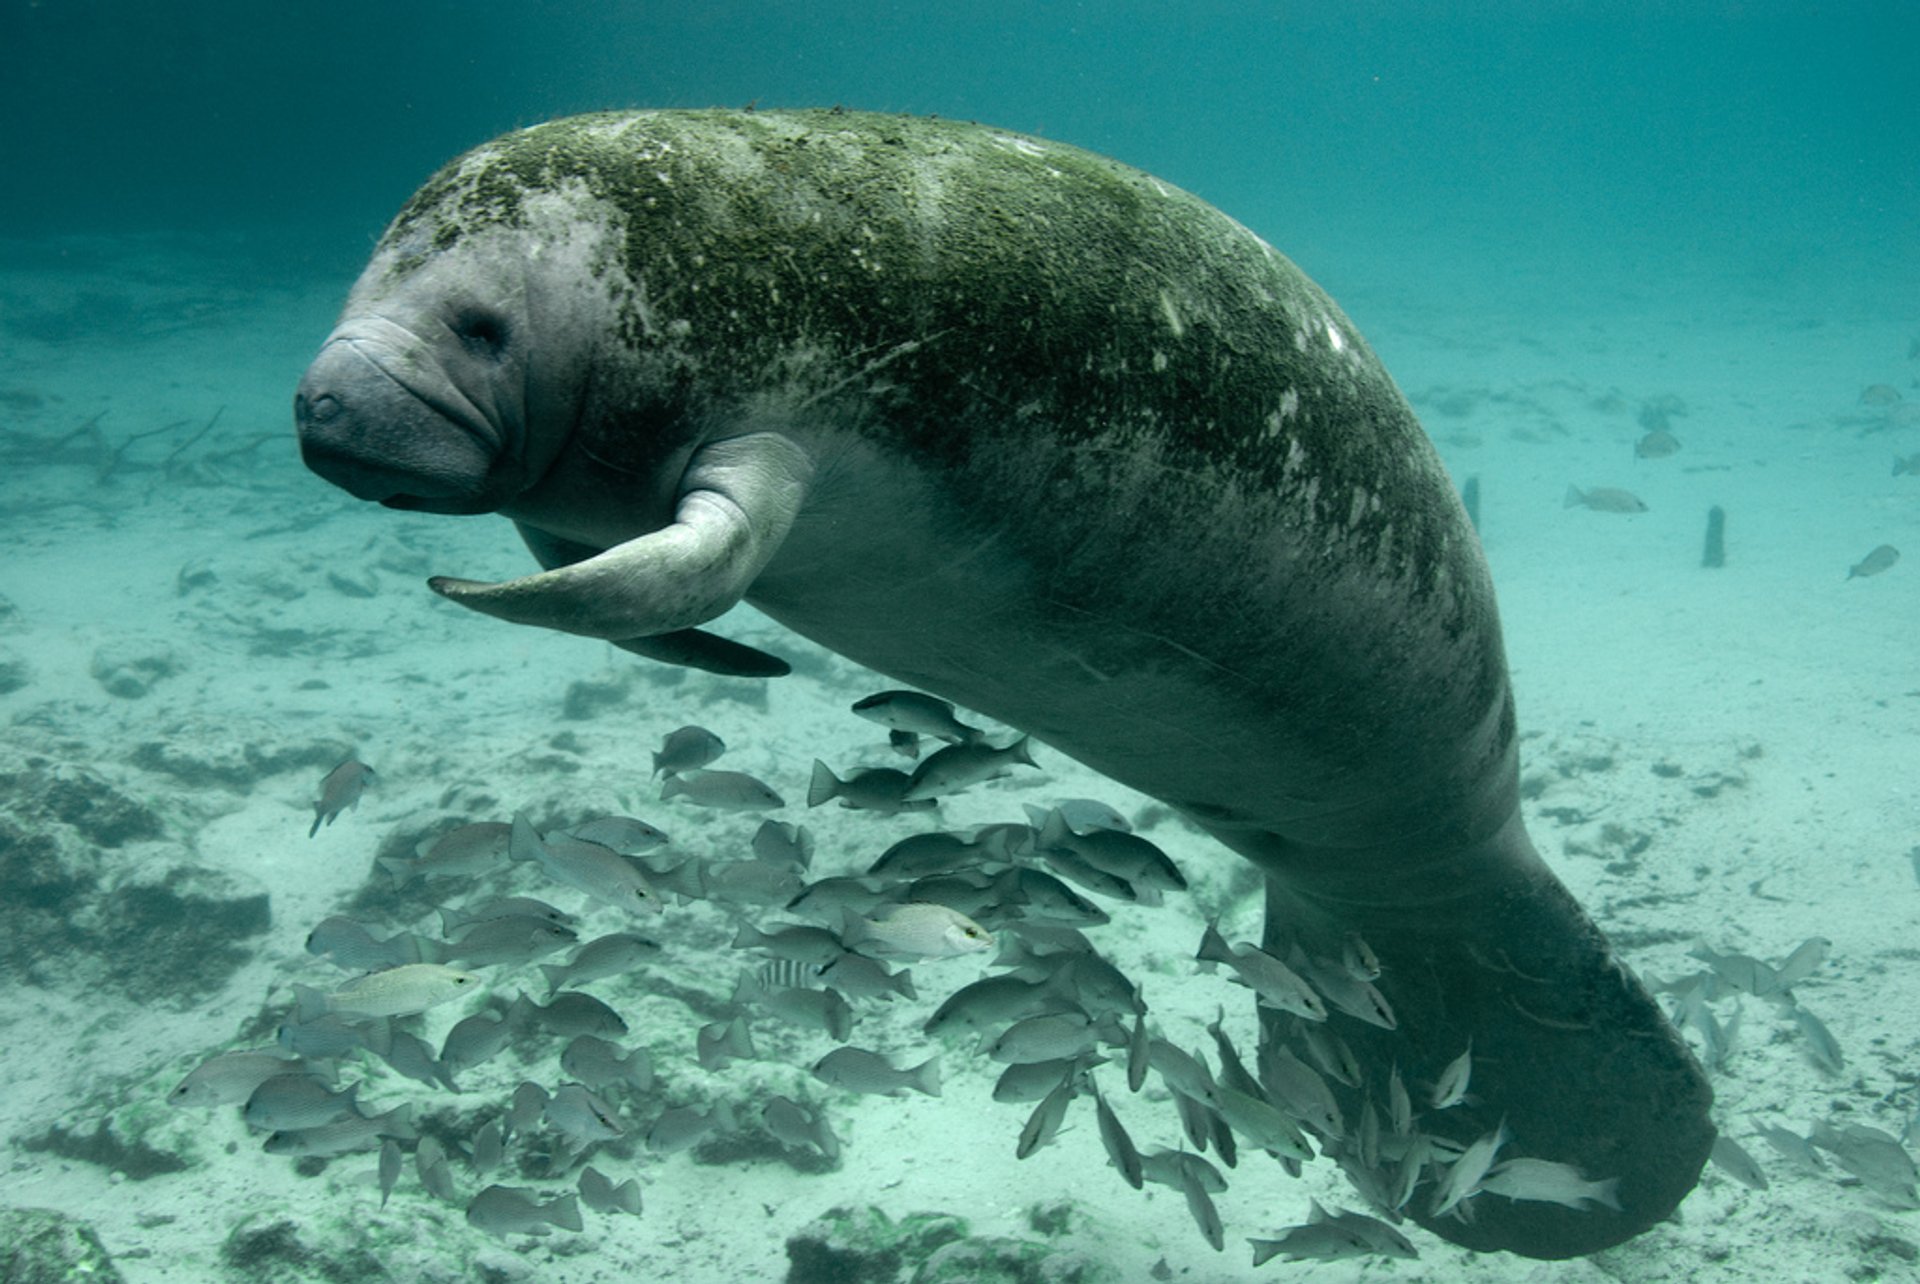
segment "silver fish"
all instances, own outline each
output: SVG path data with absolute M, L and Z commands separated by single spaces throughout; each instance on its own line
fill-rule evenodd
M 1810 1175 L 1823 1175 L 1826 1167 L 1810 1140 L 1784 1128 L 1774 1125 L 1760 1125 L 1759 1133 L 1781 1156 Z
M 687 1106 L 666 1109 L 648 1131 L 645 1141 L 649 1150 L 661 1154 L 671 1154 L 690 1148 L 715 1130 L 730 1131 L 734 1126 L 733 1116 L 725 1104 L 717 1102 L 705 1110 Z
M 498 1117 L 491 1119 L 476 1132 L 472 1144 L 472 1166 L 476 1174 L 483 1177 L 495 1170 L 504 1160 L 505 1138 L 502 1120 Z
M 374 772 L 369 766 L 350 757 L 330 771 L 321 783 L 319 799 L 314 803 L 315 815 L 309 834 L 311 839 L 324 824 L 330 826 L 340 813 L 357 805 L 367 785 L 373 780 Z
M 583 1143 L 609 1140 L 625 1134 L 614 1107 L 581 1084 L 569 1082 L 555 1090 L 544 1106 L 544 1117 L 553 1127 Z
M 373 972 L 327 994 L 302 986 L 295 987 L 299 1020 L 306 1021 L 331 1013 L 354 1019 L 416 1014 L 476 991 L 480 978 L 440 964 L 415 963 Z
M 1519 1157 L 1507 1160 L 1495 1166 L 1480 1183 L 1482 1191 L 1519 1201 L 1553 1202 L 1578 1211 L 1587 1211 L 1598 1204 L 1617 1212 L 1622 1209 L 1617 1196 L 1619 1179 L 1588 1180 L 1578 1168 L 1569 1164 L 1532 1158 Z
M 1273 1102 L 1294 1118 L 1310 1126 L 1327 1139 L 1338 1140 L 1344 1137 L 1344 1121 L 1334 1096 L 1318 1073 L 1296 1057 L 1283 1044 L 1270 1042 L 1261 1048 L 1260 1060 L 1261 1078 Z
M 1022 1130 L 1016 1148 L 1016 1159 L 1024 1159 L 1052 1142 L 1064 1121 L 1066 1111 L 1077 1092 L 1075 1076 L 1069 1075 L 1053 1088 L 1034 1108 Z
M 385 1138 L 382 1143 L 378 1159 L 377 1174 L 378 1183 L 381 1193 L 381 1205 L 383 1210 L 404 1167 L 404 1153 L 394 1138 Z
M 554 1226 L 577 1232 L 583 1229 L 576 1195 L 570 1194 L 542 1203 L 534 1191 L 491 1184 L 479 1192 L 467 1206 L 466 1220 L 476 1228 L 501 1236 L 517 1234 L 546 1236 Z
M 916 735 L 926 735 L 954 744 L 970 744 L 979 740 L 984 732 L 958 721 L 951 703 L 923 693 L 905 690 L 887 690 L 864 698 L 851 705 L 852 712 L 889 729 Z
M 1493 1132 L 1485 1134 L 1470 1145 L 1449 1167 L 1436 1195 L 1431 1215 L 1437 1218 L 1450 1212 L 1479 1191 L 1483 1180 L 1494 1163 L 1499 1151 L 1510 1138 L 1503 1121 Z
M 812 834 L 803 826 L 771 819 L 762 822 L 751 843 L 751 849 L 756 860 L 778 866 L 791 867 L 805 872 L 810 866 L 813 846 Z
M 1110 1161 L 1130 1186 L 1137 1190 L 1143 1188 L 1142 1159 L 1131 1138 L 1100 1092 L 1096 1090 L 1094 1096 L 1099 1132 Z
M 660 955 L 663 948 L 655 941 L 632 932 L 618 932 L 599 937 L 584 944 L 565 965 L 544 964 L 539 968 L 549 981 L 549 997 L 566 987 L 631 972 Z
M 1868 1125 L 1849 1124 L 1836 1127 L 1823 1122 L 1815 1124 L 1810 1138 L 1813 1144 L 1831 1153 L 1840 1165 L 1888 1203 L 1903 1209 L 1920 1208 L 1920 1175 L 1913 1160 L 1895 1136 Z
M 1215 1109 L 1234 1131 L 1255 1145 L 1277 1156 L 1303 1162 L 1311 1159 L 1314 1153 L 1306 1138 L 1287 1114 L 1261 1099 L 1222 1085 L 1215 1085 Z
M 650 1090 L 654 1081 L 650 1052 L 645 1046 L 625 1051 L 615 1044 L 594 1035 L 580 1035 L 572 1039 L 561 1054 L 560 1062 L 563 1072 L 590 1088 L 601 1089 L 623 1082 L 642 1094 Z
M 1564 508 L 1583 507 L 1600 512 L 1635 514 L 1648 511 L 1647 505 L 1635 495 L 1623 489 L 1608 487 L 1596 487 L 1583 491 L 1576 486 L 1569 485 L 1564 500 Z
M 435 1198 L 448 1203 L 455 1202 L 457 1197 L 449 1164 L 440 1143 L 431 1136 L 423 1136 L 415 1152 L 416 1171 L 423 1185 Z
M 435 1056 L 432 1048 L 417 1036 L 402 1030 L 390 1031 L 386 1048 L 378 1053 L 389 1066 L 404 1076 L 429 1086 L 446 1087 L 450 1092 L 458 1090 L 448 1070 Z
M 386 1019 L 360 1020 L 329 1014 L 307 1021 L 293 1021 L 281 1025 L 276 1032 L 277 1044 L 303 1058 L 326 1060 L 345 1056 L 362 1048 L 378 1052 L 387 1046 L 391 1035 L 390 1023 Z
M 437 961 L 475 966 L 520 965 L 549 955 L 576 943 L 577 937 L 571 929 L 542 919 L 528 918 L 492 919 L 476 925 L 455 942 L 445 943 L 439 948 Z
M 412 932 L 401 931 L 390 937 L 378 937 L 366 926 L 354 920 L 336 915 L 325 918 L 309 932 L 304 945 L 308 953 L 329 959 L 342 968 L 352 971 L 368 971 L 411 963 L 444 961 L 427 956 L 432 944 Z
M 779 1094 L 768 1099 L 762 1110 L 762 1119 L 769 1132 L 784 1144 L 793 1147 L 814 1149 L 830 1160 L 837 1159 L 840 1153 L 840 1142 L 827 1120 L 823 1109 L 804 1106 Z
M 550 1096 L 544 1087 L 532 1081 L 522 1081 L 515 1089 L 511 1097 L 507 1117 L 508 1131 L 514 1135 L 523 1135 L 531 1131 L 540 1121 Z
M 850 1036 L 855 1019 L 852 1009 L 846 998 L 833 988 L 789 988 L 766 991 L 757 999 L 757 1005 L 788 1023 L 821 1031 L 837 1042 L 845 1042 Z
M 1192 1169 L 1183 1166 L 1179 1172 L 1179 1183 L 1190 1212 L 1208 1243 L 1217 1251 L 1224 1251 L 1224 1228 L 1216 1208 L 1205 1186 Z
M 780 927 L 770 933 L 743 923 L 737 930 L 731 943 L 734 948 L 762 950 L 772 956 L 818 967 L 831 963 L 845 952 L 845 947 L 838 935 L 823 928 L 808 926 Z
M 755 777 L 742 772 L 702 770 L 672 777 L 664 783 L 660 795 L 662 801 L 680 797 L 696 805 L 714 810 L 753 812 L 777 809 L 785 805 L 779 794 Z
M 861 770 L 844 779 L 837 776 L 825 762 L 816 759 L 813 764 L 806 805 L 813 808 L 838 798 L 843 808 L 868 811 L 888 815 L 904 812 L 933 810 L 938 802 L 930 798 L 909 802 L 902 797 L 913 780 L 904 772 L 890 768 L 870 768 Z
M 1472 1067 L 1471 1038 L 1466 1049 L 1443 1070 L 1434 1085 L 1430 1098 L 1430 1106 L 1436 1110 L 1449 1109 L 1466 1101 Z
M 1031 756 L 1030 738 L 1022 735 L 1010 745 L 997 749 L 983 741 L 949 745 L 925 759 L 913 773 L 912 782 L 902 795 L 903 801 L 910 802 L 936 798 L 1008 773 L 1014 765 L 1038 766 Z
M 947 998 L 922 1025 L 922 1033 L 929 1035 L 939 1035 L 950 1031 L 980 1033 L 1030 1016 L 1069 1009 L 1070 1002 L 1052 981 L 1031 981 L 1017 975 L 1004 974 L 986 977 L 962 987 Z
M 709 1072 L 721 1072 L 736 1059 L 746 1060 L 757 1059 L 758 1055 L 744 1016 L 737 1015 L 726 1021 L 711 1023 L 701 1027 L 696 1033 L 696 1058 L 699 1065 Z
M 1831 948 L 1831 941 L 1821 937 L 1813 937 L 1804 941 L 1782 961 L 1776 972 L 1776 983 L 1780 990 L 1787 991 L 1814 973 L 1824 962 Z
M 1095 1049 L 1099 1035 L 1094 1023 L 1083 1012 L 1067 1011 L 1026 1018 L 1013 1024 L 989 1045 L 986 1051 L 990 1058 L 1003 1064 L 1026 1063 L 1078 1057 Z
M 1286 1260 L 1342 1260 L 1363 1256 L 1380 1256 L 1409 1259 L 1417 1258 L 1416 1246 L 1392 1226 L 1373 1217 L 1341 1209 L 1330 1212 L 1312 1200 L 1310 1216 L 1307 1224 L 1287 1228 L 1279 1239 L 1249 1239 L 1254 1250 L 1253 1265 L 1258 1266 L 1278 1255 Z
M 481 1012 L 464 1018 L 449 1029 L 440 1049 L 440 1062 L 451 1074 L 483 1064 L 504 1049 L 513 1037 L 512 1027 L 494 1012 Z
M 941 831 L 912 835 L 892 844 L 874 862 L 867 871 L 869 875 L 884 875 L 895 878 L 918 878 L 1006 863 L 1006 857 L 986 847 L 978 839 Z
M 1023 805 L 1033 830 L 1039 830 L 1052 812 L 1058 812 L 1074 833 L 1084 835 L 1093 830 L 1110 830 L 1123 833 L 1132 833 L 1134 826 L 1126 817 L 1108 804 L 1092 799 L 1075 798 L 1061 800 L 1050 809 L 1027 804 Z
M 1727 1174 L 1740 1184 L 1757 1191 L 1767 1190 L 1770 1184 L 1764 1172 L 1750 1153 L 1730 1137 L 1723 1133 L 1716 1137 L 1710 1153 L 1710 1159 L 1714 1166 Z
M 1142 1175 L 1144 1180 L 1182 1190 L 1187 1174 L 1207 1193 L 1217 1194 L 1227 1190 L 1227 1183 L 1217 1168 L 1200 1155 L 1185 1151 L 1158 1147 L 1142 1154 Z
M 592 1166 L 583 1167 L 577 1180 L 577 1187 L 582 1201 L 591 1209 L 607 1215 L 619 1213 L 637 1216 L 642 1212 L 642 1193 L 637 1179 L 629 1178 L 616 1186 L 611 1180 Z
M 1637 458 L 1648 459 L 1668 458 L 1679 450 L 1681 444 L 1671 432 L 1661 428 L 1655 428 L 1642 436 L 1635 444 L 1634 453 Z
M 812 1067 L 814 1077 L 832 1086 L 863 1094 L 896 1096 L 909 1089 L 934 1097 L 941 1096 L 940 1060 L 936 1057 L 908 1069 L 898 1069 L 882 1054 L 855 1047 L 841 1047 L 827 1054 Z
M 416 879 L 437 879 L 471 877 L 490 872 L 506 865 L 510 825 L 498 822 L 477 822 L 461 825 L 419 845 L 415 858 L 384 856 L 376 858 L 376 863 L 392 877 L 394 888 L 401 888 Z
M 1793 1014 L 1796 1024 L 1807 1041 L 1809 1055 L 1821 1069 L 1833 1074 L 1840 1074 L 1845 1069 L 1845 1059 L 1836 1040 L 1824 1023 L 1812 1013 L 1801 1007 L 1796 1007 Z
M 560 835 L 542 840 L 522 814 L 515 814 L 510 849 L 515 860 L 535 861 L 549 877 L 586 894 L 598 902 L 638 915 L 658 914 L 663 904 L 645 873 L 633 861 L 608 847 Z
M 564 832 L 575 839 L 608 847 L 624 855 L 631 855 L 652 850 L 665 845 L 670 841 L 667 834 L 647 822 L 628 816 L 604 816 L 573 826 Z
M 832 986 L 850 998 L 870 998 L 890 1000 L 896 996 L 910 1000 L 918 998 L 910 970 L 889 971 L 883 963 L 850 952 L 821 968 L 819 974 L 821 982 Z
M 516 917 L 538 918 L 570 929 L 576 925 L 576 918 L 543 901 L 529 897 L 508 897 L 493 899 L 460 908 L 442 906 L 439 910 L 443 933 L 451 937 L 473 925 L 493 919 Z
M 536 1026 L 556 1035 L 569 1038 L 584 1034 L 615 1038 L 628 1032 L 628 1025 L 613 1009 L 599 999 L 580 991 L 566 991 L 557 995 L 545 1006 L 535 1004 L 524 995 L 518 996 L 510 1007 L 508 1019 L 516 1023 L 517 1028 Z
M 1277 1010 L 1289 1012 L 1311 1021 L 1326 1021 L 1328 1014 L 1327 1007 L 1311 984 L 1285 963 L 1252 945 L 1229 945 L 1213 923 L 1208 923 L 1195 958 L 1199 962 L 1224 964 L 1230 968 L 1239 982 L 1253 990 L 1260 1005 Z
M 1093 828 L 1082 834 L 1070 828 L 1063 813 L 1057 809 L 1046 816 L 1036 841 L 1038 848 L 1065 848 L 1095 868 L 1136 886 L 1165 891 L 1183 891 L 1188 883 L 1170 858 L 1157 845 L 1136 835 L 1111 829 Z
M 992 1099 L 1005 1103 L 1029 1103 L 1041 1100 L 1061 1082 L 1070 1078 L 1086 1083 L 1092 1069 L 1106 1062 L 1105 1057 L 1084 1056 L 1039 1062 L 1010 1064 L 1000 1076 L 992 1092 Z
M 331 1076 L 331 1067 L 266 1050 L 249 1050 L 222 1053 L 204 1060 L 183 1078 L 167 1097 L 170 1106 L 212 1107 L 242 1104 L 266 1080 L 282 1075 Z
M 951 958 L 993 949 L 995 937 L 966 915 L 945 905 L 916 902 L 883 907 L 866 917 L 848 914 L 841 937 L 849 949 L 883 958 L 912 960 Z
M 294 1073 L 265 1079 L 247 1098 L 241 1114 L 250 1127 L 264 1131 L 287 1131 L 314 1128 L 350 1114 L 357 1114 L 357 1094 L 361 1084 L 356 1082 L 343 1092 L 334 1092 L 325 1081 L 310 1075 Z
M 689 725 L 677 729 L 666 736 L 660 750 L 653 755 L 653 776 L 673 776 L 679 773 L 704 768 L 724 753 L 726 744 L 717 735 L 699 726 Z
M 266 1153 L 300 1156 L 330 1157 L 381 1147 L 384 1151 L 383 1139 L 413 1140 L 417 1135 L 410 1121 L 413 1106 L 408 1102 L 381 1115 L 369 1117 L 354 1115 L 308 1128 L 277 1130 L 268 1137 L 263 1147 Z

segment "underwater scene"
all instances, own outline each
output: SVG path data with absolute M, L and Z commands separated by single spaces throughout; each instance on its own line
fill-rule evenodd
M 0 1114 L 0 1281 L 1135 1283 L 1920 1280 L 1920 116 L 1913 93 L 1920 10 L 1875 0 L 773 3 L 0 0 Z

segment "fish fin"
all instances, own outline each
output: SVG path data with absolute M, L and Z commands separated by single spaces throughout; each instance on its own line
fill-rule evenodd
M 583 1225 L 578 1206 L 577 1195 L 570 1193 L 543 1205 L 541 1211 L 544 1217 L 552 1224 L 574 1232 L 582 1231 Z
M 1563 508 L 1569 508 L 1578 507 L 1587 504 L 1587 497 L 1577 486 L 1570 484 L 1567 489 L 1563 502 Z
M 315 988 L 300 984 L 295 984 L 295 1025 L 304 1025 L 316 1021 L 328 1014 L 330 1007 L 328 996 Z
M 934 1057 L 909 1070 L 909 1086 L 931 1097 L 941 1097 L 941 1069 L 938 1057 Z

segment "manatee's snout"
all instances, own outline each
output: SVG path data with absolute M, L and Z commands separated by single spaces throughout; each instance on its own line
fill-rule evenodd
M 295 397 L 294 414 L 303 459 L 311 470 L 360 499 L 376 501 L 390 507 L 446 513 L 478 513 L 496 509 L 504 497 L 496 493 L 497 450 L 492 429 L 458 390 L 411 365 L 411 379 L 396 377 L 389 367 L 409 368 L 376 344 L 360 338 L 336 336 L 326 343 L 303 377 Z

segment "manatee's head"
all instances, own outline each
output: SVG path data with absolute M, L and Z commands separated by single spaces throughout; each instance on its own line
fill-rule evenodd
M 476 186 L 502 179 L 483 150 L 457 161 L 415 196 L 389 229 L 350 295 L 342 316 L 303 377 L 294 403 L 302 457 L 315 472 L 360 498 L 401 509 L 464 514 L 501 510 L 538 483 L 562 455 L 574 430 L 605 336 L 611 333 L 620 283 L 609 279 L 609 242 L 617 230 L 593 198 L 564 184 L 519 177 L 511 199 L 476 197 Z

